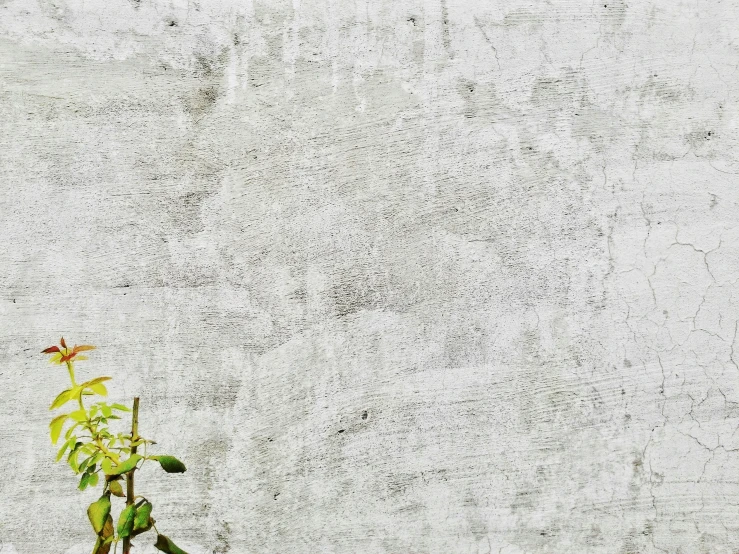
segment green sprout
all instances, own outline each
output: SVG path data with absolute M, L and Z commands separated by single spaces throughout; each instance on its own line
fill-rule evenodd
M 157 461 L 166 473 L 182 473 L 186 471 L 185 465 L 172 455 L 148 455 L 148 447 L 157 443 L 138 435 L 139 397 L 134 397 L 132 408 L 116 403 L 109 404 L 101 400 L 86 406 L 85 397 L 107 397 L 106 383 L 111 377 L 99 377 L 77 384 L 73 363 L 87 359 L 83 352 L 93 350 L 95 346 L 83 345 L 69 348 L 62 337 L 60 345 L 47 348 L 41 352 L 51 355 L 50 363 L 66 365 L 72 386 L 61 392 L 51 404 L 50 410 L 56 410 L 72 402 L 75 409 L 54 417 L 50 424 L 51 442 L 57 444 L 65 427 L 69 425 L 64 433 L 64 441 L 56 456 L 57 463 L 64 457 L 75 474 L 80 475 L 79 489 L 84 490 L 102 483 L 102 496 L 88 507 L 87 513 L 97 538 L 91 554 L 109 554 L 112 544 L 117 554 L 118 542 L 122 543 L 123 554 L 130 554 L 133 538 L 152 529 L 158 534 L 154 547 L 167 554 L 187 554 L 156 528 L 155 519 L 151 516 L 153 505 L 147 498 L 135 494 L 135 473 L 146 460 Z M 121 419 L 120 413 L 132 413 L 131 433 L 113 433 L 108 426 L 109 421 Z M 111 495 L 125 500 L 125 505 L 120 512 L 116 527 L 113 522 Z M 144 454 L 138 452 L 140 446 Z

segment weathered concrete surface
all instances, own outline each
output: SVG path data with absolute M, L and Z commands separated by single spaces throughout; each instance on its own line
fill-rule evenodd
M 186 475 L 163 477 L 148 468 L 141 476 L 142 491 L 154 499 L 161 530 L 201 553 L 732 553 L 739 550 L 739 373 L 737 362 L 739 198 L 739 6 L 736 1 L 695 1 L 341 0 L 3 0 L 0 4 L 0 331 L 5 360 L 0 373 L 0 551 L 34 554 L 86 551 L 92 540 L 84 510 L 95 492 L 78 492 L 68 468 L 53 464 L 46 407 L 66 380 L 37 353 L 60 337 L 100 345 L 81 372 L 112 375 L 115 399 L 142 398 L 141 429 L 190 466 Z

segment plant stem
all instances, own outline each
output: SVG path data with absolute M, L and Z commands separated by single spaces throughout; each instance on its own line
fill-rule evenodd
M 131 442 L 133 446 L 131 448 L 131 455 L 136 454 L 137 447 L 135 444 L 138 438 L 138 421 L 139 397 L 134 397 L 132 415 L 132 421 Z M 126 474 L 126 506 L 134 504 L 135 495 L 134 488 L 134 478 L 135 468 Z M 131 554 L 131 541 L 130 537 L 125 537 L 123 540 L 123 554 Z
M 70 378 L 73 387 L 77 385 L 75 379 L 74 371 L 72 362 L 67 360 L 66 364 Z

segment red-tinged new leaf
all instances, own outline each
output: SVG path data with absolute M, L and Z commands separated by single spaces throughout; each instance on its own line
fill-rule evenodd
M 90 345 L 75 345 L 73 349 L 74 354 L 75 353 L 79 353 L 80 352 L 93 350 L 97 347 Z
M 111 380 L 113 378 L 111 377 L 103 376 L 105 377 L 98 377 L 82 384 L 81 387 L 88 387 L 91 385 L 95 385 L 95 384 Z
M 66 343 L 63 337 L 60 339 L 60 343 L 62 347 L 66 349 L 67 347 Z
M 52 353 L 56 353 L 60 352 L 60 350 L 58 346 L 51 346 L 51 347 L 44 349 L 41 353 L 47 354 Z

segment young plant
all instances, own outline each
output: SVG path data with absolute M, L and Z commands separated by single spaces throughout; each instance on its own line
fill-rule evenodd
M 156 461 L 166 473 L 181 473 L 186 471 L 185 465 L 175 457 L 164 455 L 148 455 L 148 446 L 156 443 L 138 434 L 139 397 L 134 397 L 132 409 L 117 403 L 109 404 L 100 399 L 88 405 L 84 402 L 87 397 L 107 397 L 106 383 L 111 377 L 97 377 L 78 384 L 75 377 L 74 363 L 87 359 L 82 353 L 96 348 L 89 345 L 68 347 L 63 337 L 59 345 L 46 348 L 42 353 L 51 355 L 50 363 L 66 365 L 72 386 L 61 392 L 51 404 L 50 410 L 55 410 L 73 402 L 73 410 L 54 417 L 50 424 L 51 442 L 57 444 L 65 426 L 69 425 L 64 433 L 64 441 L 56 456 L 57 463 L 65 456 L 70 467 L 80 477 L 79 490 L 102 484 L 102 495 L 88 507 L 87 513 L 97 538 L 91 554 L 108 554 L 112 544 L 116 553 L 121 542 L 123 554 L 130 554 L 133 538 L 152 529 L 157 533 L 155 548 L 167 554 L 187 554 L 156 528 L 149 499 L 135 494 L 135 473 L 148 460 Z M 112 420 L 122 419 L 117 413 L 132 412 L 131 433 L 114 433 L 107 424 Z M 113 523 L 111 495 L 126 500 L 118 518 L 116 527 Z

